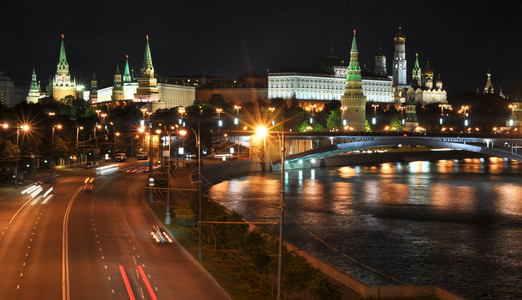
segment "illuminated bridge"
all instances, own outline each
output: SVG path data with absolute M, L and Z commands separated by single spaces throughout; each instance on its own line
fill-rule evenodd
M 494 136 L 490 137 L 480 137 L 466 136 L 468 137 L 448 136 L 408 135 L 354 135 L 350 136 L 342 135 L 315 135 L 293 134 L 285 138 L 285 146 L 286 150 L 290 155 L 285 158 L 285 169 L 296 169 L 320 167 L 325 158 L 354 151 L 383 147 L 407 145 L 415 146 L 417 145 L 432 148 L 448 148 L 458 150 L 463 150 L 486 155 L 506 158 L 522 162 L 522 137 L 515 138 Z M 324 145 L 323 147 L 319 147 L 312 150 L 296 151 L 292 145 L 296 140 L 301 141 L 306 140 L 310 140 L 310 145 L 314 139 L 317 145 Z M 275 171 L 280 171 L 280 160 L 276 160 L 272 162 L 272 169 Z M 292 149 L 289 153 L 289 145 Z

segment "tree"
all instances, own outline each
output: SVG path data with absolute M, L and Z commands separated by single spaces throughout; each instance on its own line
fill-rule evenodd
M 371 131 L 371 127 L 368 121 L 369 120 L 365 120 L 365 131 Z
M 396 117 L 395 117 L 391 120 L 390 124 L 391 130 L 396 131 L 401 131 L 402 127 L 402 122 Z
M 310 289 L 309 289 L 312 299 L 321 300 L 325 299 L 332 300 L 340 300 L 342 297 L 340 287 L 331 283 L 328 279 L 321 277 L 323 276 L 319 276 L 311 282 Z
M 0 157 L 5 158 L 13 158 L 17 156 L 18 150 L 17 146 L 13 144 L 10 140 L 5 140 L 0 137 Z
M 327 128 L 332 129 L 339 128 L 342 126 L 342 122 L 341 118 L 342 114 L 340 110 L 338 109 L 334 110 L 332 110 L 327 119 Z

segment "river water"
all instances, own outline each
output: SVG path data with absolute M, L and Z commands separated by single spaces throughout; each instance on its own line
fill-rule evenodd
M 370 285 L 400 285 L 400 281 L 418 285 L 437 285 L 468 299 L 522 299 L 522 164 L 498 158 L 484 159 L 444 160 L 435 162 L 385 163 L 376 165 L 290 171 L 285 174 L 285 201 L 287 209 L 284 228 L 285 240 Z M 223 181 L 210 189 L 210 197 L 231 210 L 235 210 L 250 221 L 273 221 L 278 219 L 278 203 L 280 199 L 280 174 L 262 174 Z

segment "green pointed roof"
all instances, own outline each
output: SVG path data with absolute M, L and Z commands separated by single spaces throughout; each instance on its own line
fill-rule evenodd
M 131 80 L 129 64 L 128 59 L 128 55 L 126 55 L 126 60 L 124 72 L 123 77 L 123 81 L 126 82 L 130 82 Z
M 353 33 L 354 33 L 352 42 L 351 51 L 351 52 L 355 51 L 355 52 L 359 51 L 357 50 L 356 39 L 356 31 L 354 28 Z
M 91 80 L 96 80 L 96 77 L 94 72 L 93 71 L 93 75 Z
M 416 59 L 414 68 L 419 69 L 420 67 L 419 66 L 418 57 L 418 53 L 416 53 Z
M 148 67 L 149 65 L 152 66 L 152 60 L 150 48 L 149 41 L 149 37 L 147 34 L 146 39 L 146 46 L 142 68 L 144 69 Z
M 356 31 L 354 28 L 353 32 L 354 34 L 352 42 L 352 46 L 350 52 L 350 60 L 347 72 L 347 81 L 361 81 L 361 74 L 360 76 L 361 71 L 358 59 L 358 52 L 356 44 Z
M 121 74 L 119 69 L 119 65 L 117 65 L 116 69 L 115 74 Z
M 64 43 L 64 34 L 62 34 L 61 37 L 62 37 L 60 53 L 59 59 L 59 63 L 67 63 L 65 48 Z
M 34 91 L 39 92 L 39 87 L 36 76 L 35 68 L 33 68 L 31 84 L 30 85 L 30 91 Z

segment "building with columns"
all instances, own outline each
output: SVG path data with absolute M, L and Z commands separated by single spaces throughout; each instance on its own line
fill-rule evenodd
M 62 34 L 60 53 L 58 62 L 56 75 L 52 81 L 52 95 L 53 99 L 59 101 L 63 100 L 67 96 L 71 96 L 76 97 L 76 84 L 75 80 L 71 80 L 68 63 L 66 57 L 65 47 L 64 42 L 64 35 Z

